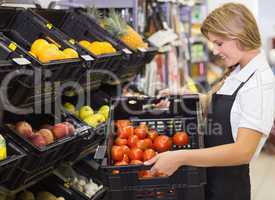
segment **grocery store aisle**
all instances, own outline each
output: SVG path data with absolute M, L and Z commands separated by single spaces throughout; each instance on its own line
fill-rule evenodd
M 275 190 L 274 186 L 275 180 L 275 155 L 268 154 L 264 150 L 257 159 L 251 163 L 250 168 L 251 181 L 252 191 L 252 200 L 254 200 L 275 199 Z

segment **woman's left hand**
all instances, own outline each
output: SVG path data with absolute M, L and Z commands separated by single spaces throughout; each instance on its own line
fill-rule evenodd
M 152 175 L 160 174 L 164 174 L 165 175 L 170 176 L 180 167 L 179 158 L 177 158 L 177 152 L 175 151 L 166 151 L 168 152 L 161 153 L 149 160 L 144 163 L 146 165 L 150 165 L 154 164 L 154 166 L 150 169 Z

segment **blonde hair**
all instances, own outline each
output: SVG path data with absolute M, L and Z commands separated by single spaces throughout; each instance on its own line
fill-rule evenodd
M 261 44 L 261 40 L 259 30 L 255 19 L 253 15 L 248 8 L 241 4 L 237 3 L 227 3 L 216 9 L 210 13 L 204 21 L 201 27 L 201 31 L 203 35 L 207 38 L 209 33 L 214 34 L 221 37 L 225 39 L 232 39 L 236 40 L 238 45 L 240 49 L 247 51 L 256 49 L 260 48 Z M 226 69 L 222 77 L 221 81 L 214 85 L 211 91 L 207 95 L 203 95 L 201 99 L 202 105 L 206 112 L 208 105 L 211 101 L 212 95 L 220 89 L 225 79 L 235 69 L 235 65 Z

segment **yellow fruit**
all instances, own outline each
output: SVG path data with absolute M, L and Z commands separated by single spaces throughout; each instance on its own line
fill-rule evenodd
M 129 26 L 128 26 L 126 34 L 123 35 L 119 38 L 130 47 L 134 49 L 139 48 L 144 48 L 144 42 L 142 38 L 134 29 Z
M 53 49 L 59 50 L 59 48 L 54 44 L 52 43 L 48 45 L 50 48 L 55 48 Z
M 60 59 L 60 54 L 59 50 L 54 49 L 56 48 L 49 47 L 51 48 L 46 48 L 42 50 L 41 49 L 38 55 L 37 53 L 38 58 L 41 62 L 46 63 L 51 61 Z
M 104 105 L 102 106 L 101 106 L 98 112 L 98 113 L 102 114 L 105 118 L 105 120 L 107 120 L 109 116 L 109 110 L 110 110 L 109 106 L 105 105 Z
M 90 42 L 85 40 L 81 40 L 79 43 L 81 46 L 88 49 L 90 45 Z
M 94 114 L 94 113 L 93 109 L 89 106 L 82 106 L 79 111 L 79 115 L 80 119 L 84 120 L 85 118 Z
M 38 58 L 37 57 L 33 52 L 29 51 L 28 53 L 34 57 L 34 58 Z
M 45 40 L 43 39 L 38 39 L 34 41 L 31 47 L 31 50 L 30 51 L 36 55 L 38 55 L 41 49 L 43 49 L 50 44 Z
M 95 54 L 96 55 L 101 55 L 103 53 L 104 49 L 104 47 L 101 42 L 95 41 L 96 42 L 92 42 L 88 48 L 88 50 Z
M 98 122 L 96 118 L 93 118 L 93 116 L 88 116 L 84 119 L 82 120 L 90 126 L 94 128 L 96 128 L 99 123 Z
M 96 118 L 96 120 L 98 123 L 102 123 L 106 121 L 104 115 L 100 113 L 97 113 L 92 116 L 95 120 Z
M 68 103 L 66 103 L 62 106 L 69 112 L 74 114 L 76 111 L 75 106 L 73 104 L 66 102 Z
M 115 53 L 116 51 L 112 45 L 108 42 L 102 42 L 102 44 L 104 48 L 104 53 L 108 54 L 109 53 Z
M 65 56 L 68 56 L 68 58 L 78 58 L 79 57 L 78 53 L 73 49 L 71 48 L 67 48 L 63 50 L 63 53 L 67 55 Z

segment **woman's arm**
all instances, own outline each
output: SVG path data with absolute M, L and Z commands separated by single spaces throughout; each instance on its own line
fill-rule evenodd
M 156 163 L 151 169 L 153 173 L 157 172 L 164 173 L 168 175 L 172 175 L 176 170 L 178 168 L 183 165 L 202 167 L 227 166 L 241 165 L 249 163 L 255 152 L 262 135 L 261 133 L 251 129 L 243 128 L 239 128 L 238 133 L 237 141 L 235 143 L 227 144 L 209 148 L 202 149 L 186 150 L 173 151 L 167 152 L 160 154 L 154 158 L 144 164 L 149 165 Z

